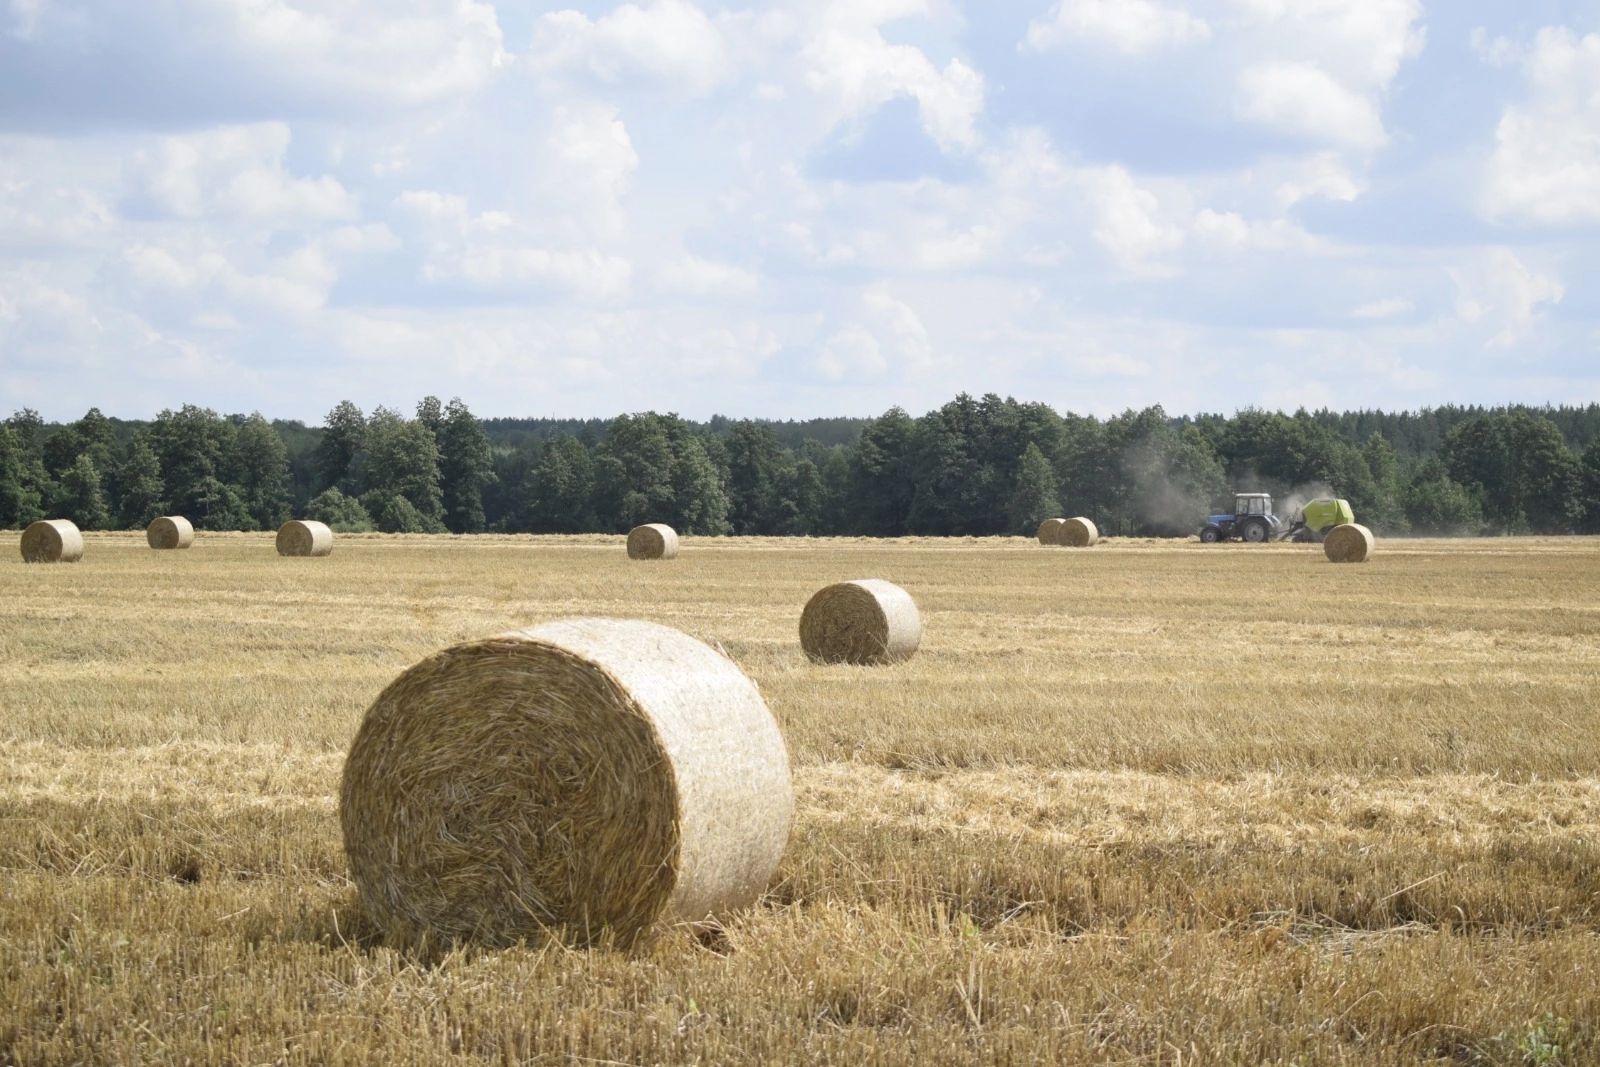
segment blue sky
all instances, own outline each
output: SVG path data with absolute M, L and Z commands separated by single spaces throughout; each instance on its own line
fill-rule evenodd
M 781 417 L 928 409 L 960 391 L 1005 393 L 1098 414 L 1159 402 L 1175 412 L 1306 406 L 1407 408 L 1449 402 L 1594 402 L 1600 390 L 1600 0 L 990 0 L 792 0 L 760 5 L 667 0 L 569 5 L 423 0 L 0 0 L 0 411 L 27 405 L 61 419 L 92 406 L 133 418 L 184 402 L 316 421 L 339 399 L 409 408 L 421 395 L 461 396 L 481 415 L 605 415 L 643 409 Z

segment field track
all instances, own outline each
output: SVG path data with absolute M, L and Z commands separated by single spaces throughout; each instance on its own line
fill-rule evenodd
M 193 550 L 152 553 L 141 535 L 88 534 L 82 563 L 45 567 L 0 562 L 0 1063 L 531 1063 L 1600 1062 L 1600 538 L 1382 542 L 1368 565 L 1330 566 L 1317 546 L 1245 546 L 1113 539 L 1089 551 L 1042 547 L 1025 539 L 685 539 L 677 561 L 630 564 L 618 537 L 340 537 L 330 559 L 278 559 L 270 535 L 200 535 Z M 713 936 L 671 930 L 633 956 L 545 947 L 417 960 L 375 944 L 346 877 L 334 801 L 344 752 L 363 708 L 403 667 L 452 642 L 576 613 L 646 617 L 718 644 L 758 682 L 784 728 L 796 768 L 800 821 L 768 902 Z M 922 605 L 926 634 L 915 658 L 889 668 L 815 667 L 800 654 L 795 628 L 807 596 L 827 583 L 866 576 L 896 581 Z

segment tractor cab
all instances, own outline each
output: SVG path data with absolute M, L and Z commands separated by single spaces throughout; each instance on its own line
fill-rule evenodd
M 1236 493 L 1234 513 L 1209 516 L 1200 533 L 1201 542 L 1210 543 L 1236 539 L 1254 543 L 1270 541 L 1282 525 L 1273 512 L 1272 497 L 1266 493 Z

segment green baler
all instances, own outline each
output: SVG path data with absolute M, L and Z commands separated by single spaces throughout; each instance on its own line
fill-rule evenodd
M 1281 538 L 1297 541 L 1321 542 L 1329 531 L 1340 525 L 1354 523 L 1355 518 L 1348 501 L 1341 499 L 1320 498 L 1308 502 Z

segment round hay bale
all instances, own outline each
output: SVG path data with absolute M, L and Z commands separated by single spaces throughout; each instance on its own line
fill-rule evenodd
M 870 665 L 898 662 L 909 658 L 918 648 L 922 632 L 920 613 L 910 595 L 897 585 L 880 579 L 864 579 L 830 585 L 814 594 L 805 606 L 800 623 L 800 639 L 803 650 L 813 661 Z
M 1337 563 L 1354 563 L 1365 562 L 1373 553 L 1375 546 L 1375 538 L 1369 528 L 1359 524 L 1342 524 L 1329 531 L 1323 543 L 1326 556 L 1329 561 Z
M 500 946 L 553 933 L 568 943 L 629 943 L 659 921 L 697 922 L 755 902 L 765 890 L 787 842 L 794 807 L 788 757 L 781 733 L 754 683 L 725 656 L 677 630 L 644 621 L 579 617 L 457 645 L 414 665 L 388 686 L 367 711 L 345 763 L 339 810 L 351 871 L 368 911 L 391 939 L 412 945 L 473 940 Z
M 1057 534 L 1059 544 L 1070 547 L 1090 547 L 1097 543 L 1099 536 L 1097 528 L 1092 521 L 1084 517 L 1074 517 L 1064 521 Z
M 84 550 L 82 534 L 72 521 L 64 519 L 39 520 L 29 525 L 21 535 L 20 545 L 23 561 L 29 563 L 58 562 L 76 562 L 82 558 Z
M 1043 521 L 1037 529 L 1037 539 L 1041 545 L 1052 545 L 1059 544 L 1059 533 L 1065 522 L 1063 518 L 1053 517 Z
M 195 536 L 192 524 L 183 516 L 163 516 L 153 520 L 147 528 L 147 542 L 150 548 L 160 550 L 186 549 L 192 546 Z
M 333 547 L 333 533 L 328 526 L 320 522 L 309 520 L 291 520 L 281 526 L 276 537 L 276 546 L 279 556 L 310 557 L 324 557 L 331 554 Z
M 627 539 L 627 552 L 630 559 L 645 560 L 672 559 L 676 557 L 678 550 L 678 536 L 673 528 L 665 524 L 654 523 L 637 526 L 631 530 Z

